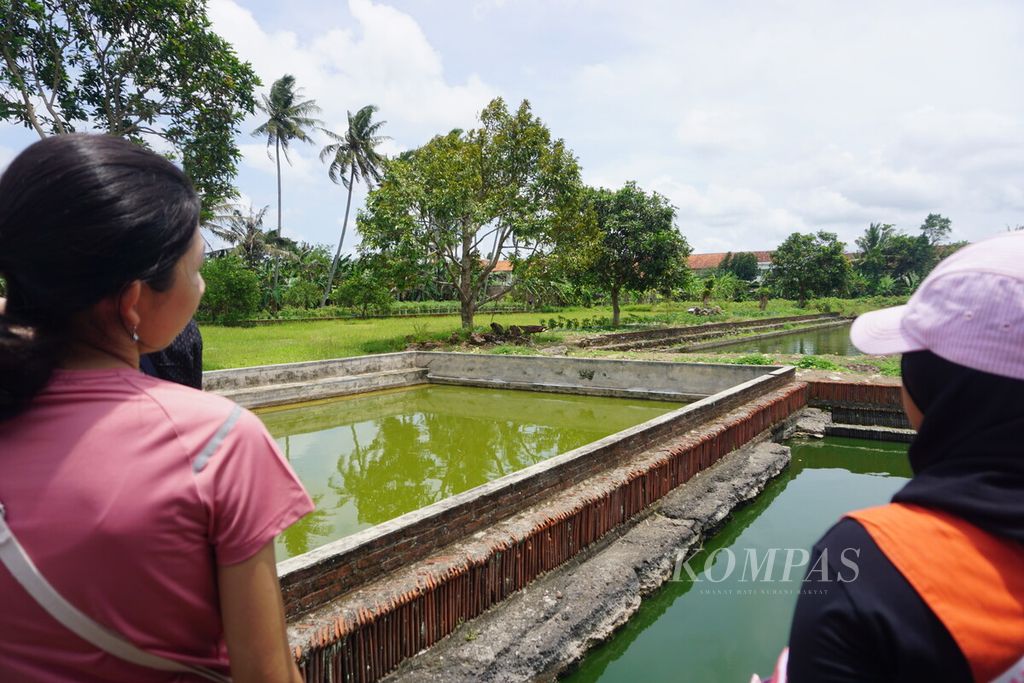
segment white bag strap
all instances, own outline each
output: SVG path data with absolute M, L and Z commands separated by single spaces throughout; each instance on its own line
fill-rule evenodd
M 219 683 L 231 683 L 230 678 L 208 668 L 190 665 L 144 651 L 114 632 L 96 622 L 79 610 L 61 595 L 57 591 L 39 571 L 13 534 L 6 522 L 4 505 L 0 502 L 0 559 L 15 579 L 36 602 L 57 621 L 84 640 L 96 647 L 120 659 L 141 666 L 161 671 L 186 672 Z

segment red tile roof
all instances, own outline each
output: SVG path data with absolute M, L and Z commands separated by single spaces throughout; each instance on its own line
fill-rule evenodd
M 496 263 L 492 273 L 509 273 L 513 271 L 513 266 L 511 262 L 507 260 L 498 260 Z M 489 259 L 480 259 L 481 266 L 486 267 L 489 262 Z
M 721 253 L 691 254 L 688 258 L 688 265 L 691 270 L 705 270 L 717 268 L 721 263 L 729 252 Z M 752 251 L 759 263 L 770 263 L 772 251 Z M 747 252 L 732 252 L 734 256 L 737 254 Z

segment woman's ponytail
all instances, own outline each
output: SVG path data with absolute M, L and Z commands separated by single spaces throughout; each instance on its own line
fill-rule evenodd
M 18 323 L 13 317 L 5 313 L 0 313 L 0 421 L 13 417 L 27 406 L 29 402 L 47 383 L 58 362 L 61 346 L 59 334 L 47 334 L 45 330 Z

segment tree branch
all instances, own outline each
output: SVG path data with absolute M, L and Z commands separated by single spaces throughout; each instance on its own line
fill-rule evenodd
M 10 51 L 8 42 L 3 40 L 0 44 L 0 52 L 4 56 L 4 61 L 11 74 L 21 86 L 17 88 L 25 106 L 27 121 L 42 139 L 48 136 L 40 123 L 36 115 L 35 110 L 27 91 L 27 85 L 16 61 Z

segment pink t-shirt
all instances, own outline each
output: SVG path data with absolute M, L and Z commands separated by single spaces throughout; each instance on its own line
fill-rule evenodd
M 125 370 L 59 371 L 26 412 L 0 424 L 0 500 L 6 507 L 7 522 L 41 572 L 60 593 L 83 612 L 149 652 L 228 673 L 228 662 L 218 604 L 216 566 L 246 561 L 285 528 L 313 509 L 313 504 L 259 419 L 227 399 Z M 124 662 L 83 642 L 43 611 L 0 564 L 0 681 L 192 681 L 195 677 L 154 671 Z

